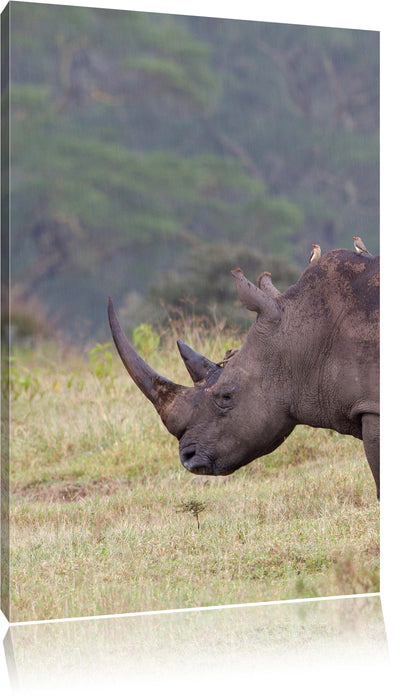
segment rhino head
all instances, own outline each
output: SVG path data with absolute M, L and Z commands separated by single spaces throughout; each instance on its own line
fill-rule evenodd
M 281 366 L 283 359 L 272 351 L 272 335 L 277 334 L 281 318 L 280 294 L 272 284 L 269 275 L 255 286 L 245 278 L 241 270 L 232 271 L 241 303 L 258 315 L 242 347 L 223 367 L 211 361 L 178 339 L 178 348 L 193 383 L 193 388 L 179 385 L 158 374 L 141 358 L 128 341 L 119 324 L 111 299 L 108 306 L 109 321 L 114 342 L 125 367 L 138 387 L 153 404 L 169 432 L 178 439 L 180 459 L 184 467 L 194 474 L 227 475 L 258 457 L 276 449 L 293 429 L 296 423 L 290 416 L 288 402 L 283 399 L 288 395 L 286 373 Z

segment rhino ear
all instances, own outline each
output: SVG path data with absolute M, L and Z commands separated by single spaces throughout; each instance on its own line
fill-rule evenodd
M 255 312 L 261 317 L 273 322 L 279 321 L 281 317 L 281 310 L 275 298 L 265 292 L 250 282 L 243 274 L 242 270 L 240 268 L 231 271 L 236 283 L 237 292 L 241 302 L 250 310 Z
M 182 341 L 178 339 L 177 343 L 179 351 L 191 378 L 195 384 L 200 381 L 207 378 L 214 370 L 218 370 L 218 365 L 212 362 L 199 353 L 195 351 Z
M 281 292 L 273 285 L 271 273 L 265 271 L 257 278 L 257 284 L 258 288 L 262 289 L 265 293 L 275 299 L 281 296 Z

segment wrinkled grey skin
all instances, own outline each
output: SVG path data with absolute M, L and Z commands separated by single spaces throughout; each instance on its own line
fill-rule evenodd
M 258 279 L 259 288 L 247 280 L 239 269 L 233 272 L 240 301 L 257 314 L 241 349 L 221 368 L 178 340 L 179 349 L 194 384 L 193 388 L 180 386 L 155 373 L 132 348 L 122 332 L 110 299 L 109 316 L 113 337 L 124 364 L 137 385 L 154 404 L 168 430 L 179 439 L 180 459 L 185 468 L 196 474 L 227 475 L 258 457 L 276 449 L 298 424 L 331 429 L 363 440 L 365 452 L 375 481 L 379 499 L 379 258 L 359 255 L 347 250 L 335 250 L 327 253 L 307 268 L 297 283 L 281 295 L 272 284 L 270 275 Z

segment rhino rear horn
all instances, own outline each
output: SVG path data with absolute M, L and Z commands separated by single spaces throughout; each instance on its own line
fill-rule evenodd
M 214 370 L 218 370 L 218 366 L 199 353 L 195 351 L 182 341 L 178 339 L 177 344 L 178 348 L 187 370 L 194 383 L 197 383 L 207 378 Z
M 256 286 L 247 279 L 240 268 L 231 271 L 236 283 L 237 292 L 241 302 L 250 310 L 256 312 L 259 316 L 275 323 L 281 319 L 281 309 L 275 298 Z
M 268 295 L 275 299 L 281 296 L 281 292 L 275 287 L 272 281 L 272 276 L 270 272 L 265 271 L 258 277 L 257 282 L 257 286 L 262 290 Z
M 164 423 L 173 434 L 176 433 L 167 425 L 170 412 L 168 409 L 178 394 L 185 391 L 186 387 L 176 384 L 155 372 L 141 357 L 135 350 L 129 342 L 120 326 L 111 298 L 108 299 L 108 316 L 113 339 L 121 359 L 130 376 L 138 387 L 144 394 L 154 405 Z

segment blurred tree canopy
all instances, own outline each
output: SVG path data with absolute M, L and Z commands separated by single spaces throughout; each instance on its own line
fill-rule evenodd
M 247 277 L 255 281 L 258 276 L 258 271 L 272 270 L 272 279 L 281 292 L 300 277 L 301 270 L 296 264 L 288 262 L 285 257 L 265 254 L 254 248 L 241 244 L 217 243 L 202 243 L 195 246 L 181 270 L 171 269 L 152 282 L 146 295 L 142 297 L 133 292 L 125 296 L 121 312 L 122 321 L 130 332 L 135 319 L 142 321 L 165 323 L 180 318 L 184 321 L 191 317 L 202 325 L 212 324 L 248 328 L 252 321 L 252 315 L 241 304 L 236 296 L 235 285 L 230 274 L 230 270 L 241 266 Z
M 149 310 L 163 302 L 176 306 L 181 298 L 204 298 L 207 304 L 219 302 L 224 315 L 232 308 L 234 288 L 229 270 L 249 259 L 247 271 L 254 277 L 270 262 L 280 271 L 272 270 L 276 284 L 289 285 L 307 262 L 312 242 L 319 242 L 323 249 L 352 246 L 352 235 L 361 235 L 371 251 L 378 253 L 379 189 L 379 34 L 374 32 L 23 3 L 10 3 L 11 80 L 8 94 L 2 94 L 3 105 L 10 104 L 11 152 L 12 280 L 15 300 L 40 299 L 57 326 L 82 337 L 105 332 L 105 302 L 110 293 L 119 306 L 134 293 Z M 222 281 L 225 274 L 229 277 L 227 292 Z

